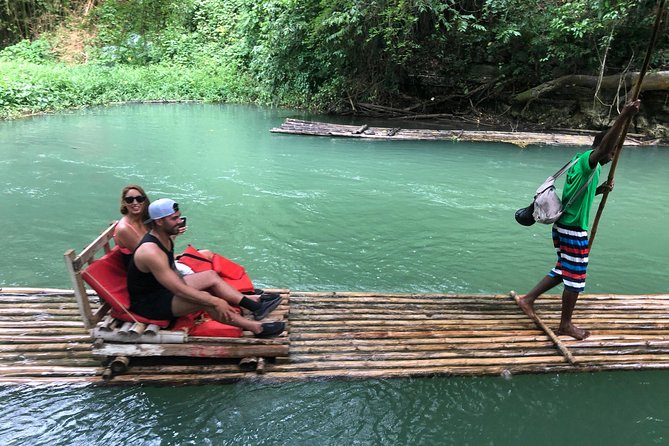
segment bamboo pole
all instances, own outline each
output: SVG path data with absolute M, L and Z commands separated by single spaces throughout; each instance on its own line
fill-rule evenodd
M 79 334 L 71 335 L 49 336 L 42 336 L 28 335 L 17 337 L 17 336 L 1 334 L 5 331 L 0 331 L 0 344 L 10 343 L 15 344 L 20 343 L 25 344 L 59 342 L 86 342 L 90 343 L 91 339 L 88 334 L 84 335 Z
M 630 103 L 638 99 L 644 77 L 649 66 L 650 60 L 655 44 L 662 19 L 665 12 L 665 0 L 659 0 L 657 8 L 656 18 L 653 29 L 652 35 L 648 45 L 644 61 L 632 94 Z M 614 154 L 607 181 L 608 184 L 612 184 L 615 172 L 631 120 L 631 115 L 627 117 L 617 141 L 616 147 L 614 150 Z M 592 250 L 599 222 L 610 191 L 605 187 L 589 237 L 589 249 Z
M 530 317 L 540 329 L 542 329 L 550 338 L 555 344 L 558 349 L 569 363 L 573 365 L 575 364 L 575 360 L 569 351 L 551 329 L 535 314 Z M 519 297 L 515 291 L 511 291 L 510 295 L 514 300 L 519 305 Z
M 340 332 L 322 332 L 316 333 L 309 331 L 291 333 L 291 342 L 314 339 L 326 339 L 338 342 L 343 339 L 396 339 L 419 338 L 440 338 L 440 339 L 477 336 L 480 340 L 489 337 L 506 336 L 513 337 L 522 336 L 528 332 L 523 330 L 492 331 L 488 331 L 484 333 L 470 330 L 468 331 L 427 330 L 425 331 L 373 331 L 342 333 Z
M 141 357 L 150 357 L 163 356 L 167 357 L 190 356 L 201 358 L 207 357 L 220 358 L 241 358 L 249 356 L 263 356 L 267 357 L 284 356 L 289 353 L 288 346 L 280 345 L 249 345 L 245 346 L 212 344 L 205 346 L 194 344 L 121 344 L 105 343 L 94 347 L 93 354 L 97 356 L 118 356 Z

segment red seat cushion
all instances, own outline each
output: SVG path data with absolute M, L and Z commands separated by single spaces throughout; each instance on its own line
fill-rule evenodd
M 233 337 L 237 338 L 242 336 L 243 332 L 241 328 L 221 323 L 211 319 L 205 311 L 201 311 L 178 318 L 175 323 L 173 329 L 176 330 L 182 329 L 186 330 L 189 336 L 216 337 Z M 238 308 L 232 308 L 238 312 L 241 312 Z
M 163 320 L 154 320 L 143 317 L 129 311 L 130 303 L 129 294 L 127 288 L 126 268 L 123 262 L 123 256 L 118 247 L 114 247 L 111 251 L 88 266 L 82 273 L 83 280 L 106 302 L 111 306 L 111 316 L 120 320 L 131 322 L 137 321 L 143 323 L 150 324 L 154 324 L 164 328 L 168 326 L 171 321 Z

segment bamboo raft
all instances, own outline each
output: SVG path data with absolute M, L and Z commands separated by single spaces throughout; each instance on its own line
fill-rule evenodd
M 399 294 L 282 291 L 286 297 L 284 307 L 290 326 L 289 355 L 264 362 L 263 367 L 250 371 L 244 370 L 237 361 L 228 359 L 161 357 L 132 359 L 127 372 L 106 381 L 103 377 L 105 369 L 94 352 L 91 338 L 81 319 L 73 290 L 0 288 L 0 384 L 88 383 L 99 384 L 165 384 L 226 383 L 247 380 L 353 379 L 463 375 L 491 375 L 618 370 L 669 369 L 669 295 L 584 295 L 579 299 L 574 322 L 593 331 L 590 338 L 580 341 L 546 332 L 522 312 L 509 295 Z M 536 306 L 540 322 L 547 327 L 557 327 L 560 315 L 560 296 L 543 296 Z M 95 310 L 96 296 L 90 296 Z M 573 362 L 564 354 L 565 348 Z
M 288 118 L 280 127 L 271 129 L 273 133 L 295 134 L 319 136 L 361 138 L 381 140 L 428 141 L 444 140 L 449 141 L 496 142 L 510 143 L 520 147 L 536 145 L 590 146 L 594 136 L 579 134 L 551 133 L 521 132 L 446 130 L 372 127 L 366 124 L 360 125 L 346 125 L 312 121 L 307 121 Z M 624 146 L 638 146 L 644 144 L 628 137 Z

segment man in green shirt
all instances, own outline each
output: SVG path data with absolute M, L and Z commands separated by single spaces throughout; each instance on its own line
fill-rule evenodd
M 558 334 L 570 336 L 580 340 L 587 338 L 591 333 L 572 324 L 572 316 L 579 294 L 584 290 L 589 251 L 588 243 L 588 226 L 591 209 L 595 195 L 603 193 L 605 189 L 612 190 L 613 184 L 604 183 L 597 188 L 601 167 L 612 160 L 618 138 L 627 119 L 639 110 L 640 101 L 637 100 L 625 106 L 611 128 L 594 138 L 592 149 L 576 156 L 579 160 L 568 170 L 561 200 L 567 203 L 589 179 L 593 175 L 592 180 L 585 190 L 565 211 L 558 221 L 553 226 L 552 233 L 554 245 L 557 251 L 558 259 L 554 268 L 530 291 L 518 301 L 520 307 L 529 316 L 534 317 L 534 302 L 541 295 L 562 282 L 564 286 L 562 297 L 562 312 Z

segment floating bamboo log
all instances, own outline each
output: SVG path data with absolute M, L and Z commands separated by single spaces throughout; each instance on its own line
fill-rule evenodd
M 371 127 L 366 124 L 360 125 L 346 125 L 312 121 L 307 121 L 288 118 L 280 127 L 272 128 L 270 132 L 277 133 L 335 137 L 346 137 L 391 140 L 429 140 L 495 142 L 502 142 L 509 143 L 522 147 L 530 145 L 557 145 L 590 146 L 592 142 L 592 136 L 580 134 L 517 132 L 491 131 L 448 130 Z M 639 141 L 627 140 L 625 145 L 640 145 Z

